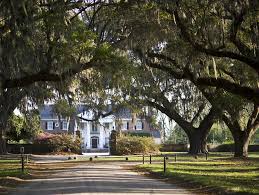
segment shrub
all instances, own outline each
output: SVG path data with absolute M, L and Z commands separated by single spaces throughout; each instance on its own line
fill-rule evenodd
M 157 144 L 156 145 L 152 137 L 143 137 L 128 135 L 121 135 L 121 136 L 117 138 L 116 150 L 118 155 L 139 154 L 153 153 L 159 152 L 159 148 Z
M 221 152 L 233 152 L 234 150 L 234 144 L 220 144 L 222 145 L 218 145 L 214 150 L 214 151 Z
M 134 136 L 143 137 L 151 137 L 151 134 L 147 132 L 138 132 L 132 131 L 134 132 L 128 132 L 124 134 Z
M 234 144 L 222 144 L 220 145 L 219 145 L 211 150 L 211 151 L 220 152 L 234 152 L 235 148 L 234 149 Z M 248 150 L 250 152 L 258 152 L 259 150 L 259 145 L 249 145 Z
M 35 143 L 43 144 L 47 144 L 51 148 L 52 152 L 69 152 L 76 153 L 80 154 L 81 147 L 80 138 L 78 137 L 77 136 L 75 140 L 73 137 L 73 135 L 67 134 L 59 134 L 53 135 L 52 133 L 50 137 L 50 135 L 42 135 L 39 137 L 35 139 Z

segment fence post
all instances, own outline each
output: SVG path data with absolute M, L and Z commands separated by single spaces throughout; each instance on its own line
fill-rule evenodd
M 24 172 L 24 156 L 25 155 L 21 154 L 21 167 L 23 174 Z
M 21 161 L 21 167 L 23 174 L 24 172 L 24 147 L 20 147 Z
M 30 163 L 29 162 L 29 156 L 30 155 L 26 154 L 26 164 Z
M 164 170 L 163 170 L 165 175 L 166 171 L 166 156 L 164 156 L 164 167 L 163 165 Z
M 177 160 L 177 154 L 175 154 L 175 163 Z
M 152 164 L 152 155 L 150 153 L 150 164 Z
M 143 157 L 142 162 L 144 165 L 145 161 L 145 157 L 143 153 Z
M 205 156 L 206 154 L 206 160 L 208 160 L 208 153 L 206 151 Z

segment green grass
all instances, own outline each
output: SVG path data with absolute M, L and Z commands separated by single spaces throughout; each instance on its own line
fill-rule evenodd
M 6 159 L 1 159 L 0 162 L 0 178 L 3 177 L 10 176 L 15 177 L 19 177 L 27 174 L 28 172 L 28 171 L 25 167 L 24 173 L 22 173 L 20 160 L 16 159 L 12 160 Z
M 26 168 L 23 174 L 21 170 L 22 169 L 9 169 L 7 170 L 0 170 L 0 178 L 3 177 L 9 176 L 12 177 L 20 177 L 25 175 L 29 172 L 28 171 Z
M 205 186 L 213 188 L 227 192 L 231 192 L 237 194 L 259 194 L 259 153 L 251 153 L 249 159 L 245 160 L 232 158 L 230 153 L 212 153 L 209 157 L 208 161 L 205 160 L 203 156 L 198 156 L 198 159 L 196 159 L 191 156 L 183 154 L 180 155 L 176 163 L 169 158 L 169 162 L 167 166 L 167 170 L 165 174 L 163 172 L 163 165 L 161 162 L 152 164 L 139 165 L 138 168 L 161 175 L 181 181 L 190 181 L 194 182 L 198 185 Z

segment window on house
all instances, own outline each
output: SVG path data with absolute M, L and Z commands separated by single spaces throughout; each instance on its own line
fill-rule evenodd
M 142 121 L 137 121 L 136 126 L 136 130 L 142 130 L 143 129 L 143 125 Z
M 48 121 L 47 124 L 47 130 L 53 130 L 54 128 L 53 129 L 54 124 L 53 121 Z
M 125 121 L 123 121 L 122 126 L 122 130 L 128 130 L 129 128 L 129 122 Z
M 122 127 L 121 130 L 127 130 L 128 125 L 127 121 L 123 121 L 122 123 Z
M 104 123 L 104 128 L 106 129 L 110 129 L 110 123 Z
M 62 129 L 64 130 L 68 130 L 68 122 L 64 121 L 62 123 Z
M 98 131 L 97 126 L 97 124 L 93 123 L 92 124 L 92 132 L 97 132 Z
M 105 139 L 105 143 L 104 147 L 107 148 L 109 147 L 109 137 L 106 137 Z

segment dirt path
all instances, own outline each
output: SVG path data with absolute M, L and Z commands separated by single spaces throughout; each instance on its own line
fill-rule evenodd
M 25 185 L 21 185 L 7 194 L 31 195 L 40 194 L 87 194 L 115 194 L 119 195 L 128 194 L 136 194 L 134 195 L 143 194 L 191 194 L 191 193 L 172 184 L 167 183 L 157 179 L 153 179 L 139 174 L 135 172 L 128 170 L 122 168 L 121 164 L 117 163 L 92 163 L 88 164 L 84 164 L 74 167 L 68 167 L 64 169 L 56 169 L 50 172 L 52 173 L 46 172 L 49 176 L 45 179 L 33 179 Z

